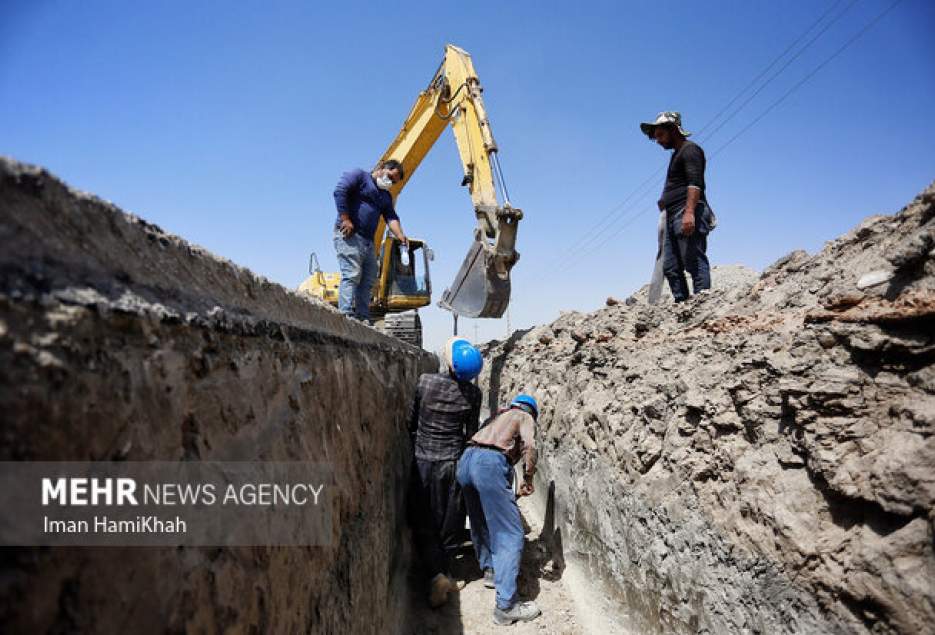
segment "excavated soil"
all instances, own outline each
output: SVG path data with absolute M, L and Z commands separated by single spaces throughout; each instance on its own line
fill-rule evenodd
M 0 158 L 0 433 L 0 459 L 7 461 L 306 461 L 327 464 L 336 474 L 330 545 L 301 547 L 28 547 L 3 549 L 0 565 L 0 631 L 12 633 L 241 632 L 393 633 L 400 628 L 409 553 L 404 508 L 409 460 L 406 414 L 418 375 L 438 366 L 432 355 L 343 318 L 335 310 L 291 292 L 94 197 L 71 189 L 44 170 Z
M 634 633 L 922 633 L 935 625 L 935 555 L 933 541 L 935 488 L 935 187 L 930 187 L 896 215 L 871 217 L 814 255 L 793 251 L 759 275 L 742 267 L 715 268 L 714 288 L 682 304 L 648 305 L 645 290 L 589 315 L 570 311 L 556 321 L 490 344 L 482 384 L 492 409 L 517 392 L 532 392 L 542 406 L 537 439 L 542 451 L 536 489 L 541 493 L 554 483 L 557 503 L 556 524 L 568 559 L 580 560 L 595 579 L 605 580 Z
M 554 322 L 490 344 L 481 383 L 491 410 L 519 391 L 539 398 L 537 493 L 519 503 L 527 526 L 519 593 L 541 604 L 543 616 L 509 633 L 923 633 L 935 625 L 935 186 L 894 216 L 873 216 L 814 255 L 799 251 L 782 258 L 760 275 L 742 267 L 716 268 L 715 288 L 681 304 L 647 305 L 645 290 L 589 315 L 570 311 Z M 493 591 L 484 588 L 469 549 L 456 563 L 455 574 L 468 584 L 441 609 L 429 610 L 417 570 L 412 569 L 403 512 L 409 462 L 405 415 L 416 377 L 436 365 L 432 356 L 356 324 L 94 197 L 70 189 L 43 170 L 0 158 L 0 403 L 3 413 L 0 457 L 9 460 L 315 460 L 333 463 L 340 485 L 331 547 L 297 547 L 105 549 L 26 548 L 3 551 L 0 624 L 10 632 L 137 631 L 492 633 Z

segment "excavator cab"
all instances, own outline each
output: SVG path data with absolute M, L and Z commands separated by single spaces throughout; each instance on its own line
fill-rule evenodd
M 427 306 L 431 301 L 431 283 L 429 271 L 429 262 L 435 257 L 430 248 L 422 241 L 409 238 L 408 247 L 404 247 L 395 237 L 387 234 L 382 246 L 379 259 L 380 265 L 377 287 L 374 292 L 373 310 L 381 312 L 403 311 Z
M 370 311 L 373 316 L 381 316 L 386 313 L 413 310 L 429 305 L 431 301 L 431 284 L 429 262 L 435 258 L 432 250 L 421 240 L 409 239 L 408 250 L 394 237 L 388 234 L 380 246 L 377 255 L 379 270 L 372 292 Z M 338 305 L 338 292 L 341 279 L 341 273 L 326 273 L 321 270 L 316 254 L 312 252 L 309 263 L 309 276 L 299 287 L 299 291 L 320 298 L 334 306 Z
M 422 241 L 410 238 L 405 248 L 393 235 L 387 234 L 380 249 L 378 261 L 380 265 L 378 279 L 374 287 L 370 313 L 377 317 L 377 323 L 383 332 L 416 346 L 422 346 L 422 325 L 417 309 L 429 305 L 431 301 L 431 283 L 429 265 L 434 256 L 432 250 Z
M 510 271 L 520 257 L 515 248 L 517 227 L 524 214 L 520 209 L 512 207 L 498 157 L 498 150 L 482 95 L 483 91 L 470 55 L 459 47 L 448 44 L 442 61 L 426 88 L 418 96 L 400 130 L 376 165 L 391 159 L 401 162 L 403 175 L 389 190 L 395 201 L 425 156 L 445 129 L 450 127 L 454 135 L 463 169 L 461 185 L 468 188 L 476 221 L 472 243 L 458 273 L 438 304 L 452 313 L 456 321 L 459 316 L 474 318 L 499 318 L 505 313 L 510 299 Z M 385 331 L 417 345 L 421 343 L 421 327 L 416 309 L 431 304 L 431 285 L 428 268 L 433 253 L 422 241 L 410 239 L 405 259 L 397 240 L 386 232 L 385 220 L 380 218 L 374 231 L 375 253 L 380 264 L 379 278 L 374 286 L 370 313 L 385 325 Z M 340 273 L 322 273 L 316 265 L 299 289 L 336 306 Z

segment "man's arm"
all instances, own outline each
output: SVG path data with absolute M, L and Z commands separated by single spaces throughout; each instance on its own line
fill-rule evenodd
M 482 394 L 479 389 L 472 394 L 471 408 L 469 418 L 465 426 L 465 441 L 470 440 L 476 434 L 479 427 L 479 420 L 482 398 Z
M 418 381 L 413 400 L 410 410 L 408 422 L 408 427 L 411 443 L 414 447 L 418 426 L 419 414 L 421 403 L 421 376 L 419 381 Z
M 354 230 L 354 226 L 349 216 L 348 207 L 349 199 L 352 195 L 360 186 L 360 176 L 364 173 L 360 170 L 353 170 L 343 174 L 336 187 L 333 194 L 337 211 L 340 219 L 340 229 L 343 235 L 347 238 Z
M 519 433 L 524 445 L 523 451 L 524 455 L 524 481 L 521 486 L 519 492 L 521 496 L 529 495 L 534 492 L 533 477 L 536 471 L 537 457 L 537 452 L 535 444 L 535 422 L 529 414 L 523 417 L 519 427 Z
M 407 245 L 407 238 L 404 233 L 398 218 L 392 219 L 394 220 L 389 220 L 387 224 L 390 230 L 393 234 L 403 245 Z
M 683 153 L 682 158 L 688 182 L 687 199 L 683 214 L 682 225 L 682 232 L 684 236 L 689 236 L 695 231 L 695 211 L 701 195 L 701 188 L 704 182 L 704 156 L 700 147 L 690 143 Z

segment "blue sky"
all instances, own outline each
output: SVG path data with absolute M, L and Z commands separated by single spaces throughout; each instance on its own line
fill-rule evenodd
M 471 52 L 481 81 L 513 203 L 526 211 L 517 244 L 523 258 L 514 270 L 511 324 L 516 328 L 552 321 L 562 309 L 594 310 L 609 295 L 624 297 L 649 280 L 655 246 L 655 183 L 600 225 L 602 220 L 667 160 L 667 154 L 641 136 L 637 124 L 663 110 L 681 110 L 687 129 L 700 130 L 742 89 L 825 12 L 832 11 L 809 35 L 841 16 L 714 136 L 697 136 L 709 156 L 708 195 L 722 223 L 708 243 L 712 263 L 742 263 L 760 270 L 794 248 L 814 251 L 870 214 L 895 212 L 935 178 L 935 81 L 935 5 L 927 0 L 903 0 L 852 45 L 722 151 L 718 149 L 892 3 L 877 0 L 802 2 L 476 2 L 472 3 L 170 2 L 3 0 L 0 4 L 0 153 L 44 166 L 67 181 L 282 284 L 295 288 L 305 276 L 309 251 L 317 251 L 326 269 L 337 270 L 329 233 L 334 214 L 332 192 L 339 175 L 348 168 L 370 166 L 396 134 L 413 101 L 441 60 L 445 42 L 456 43 Z M 453 277 L 469 244 L 474 220 L 453 138 L 446 131 L 397 201 L 406 233 L 427 240 L 437 252 L 432 274 L 437 298 Z M 433 306 L 422 311 L 428 348 L 435 348 L 450 334 L 451 316 Z M 505 336 L 506 320 L 476 321 L 478 339 Z M 475 320 L 462 320 L 462 333 L 473 338 Z

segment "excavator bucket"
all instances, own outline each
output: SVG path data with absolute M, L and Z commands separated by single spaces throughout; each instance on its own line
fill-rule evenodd
M 494 250 L 475 238 L 452 285 L 444 293 L 438 305 L 460 316 L 472 318 L 499 318 L 504 314 L 509 303 L 511 287 L 508 267 L 498 266 Z

